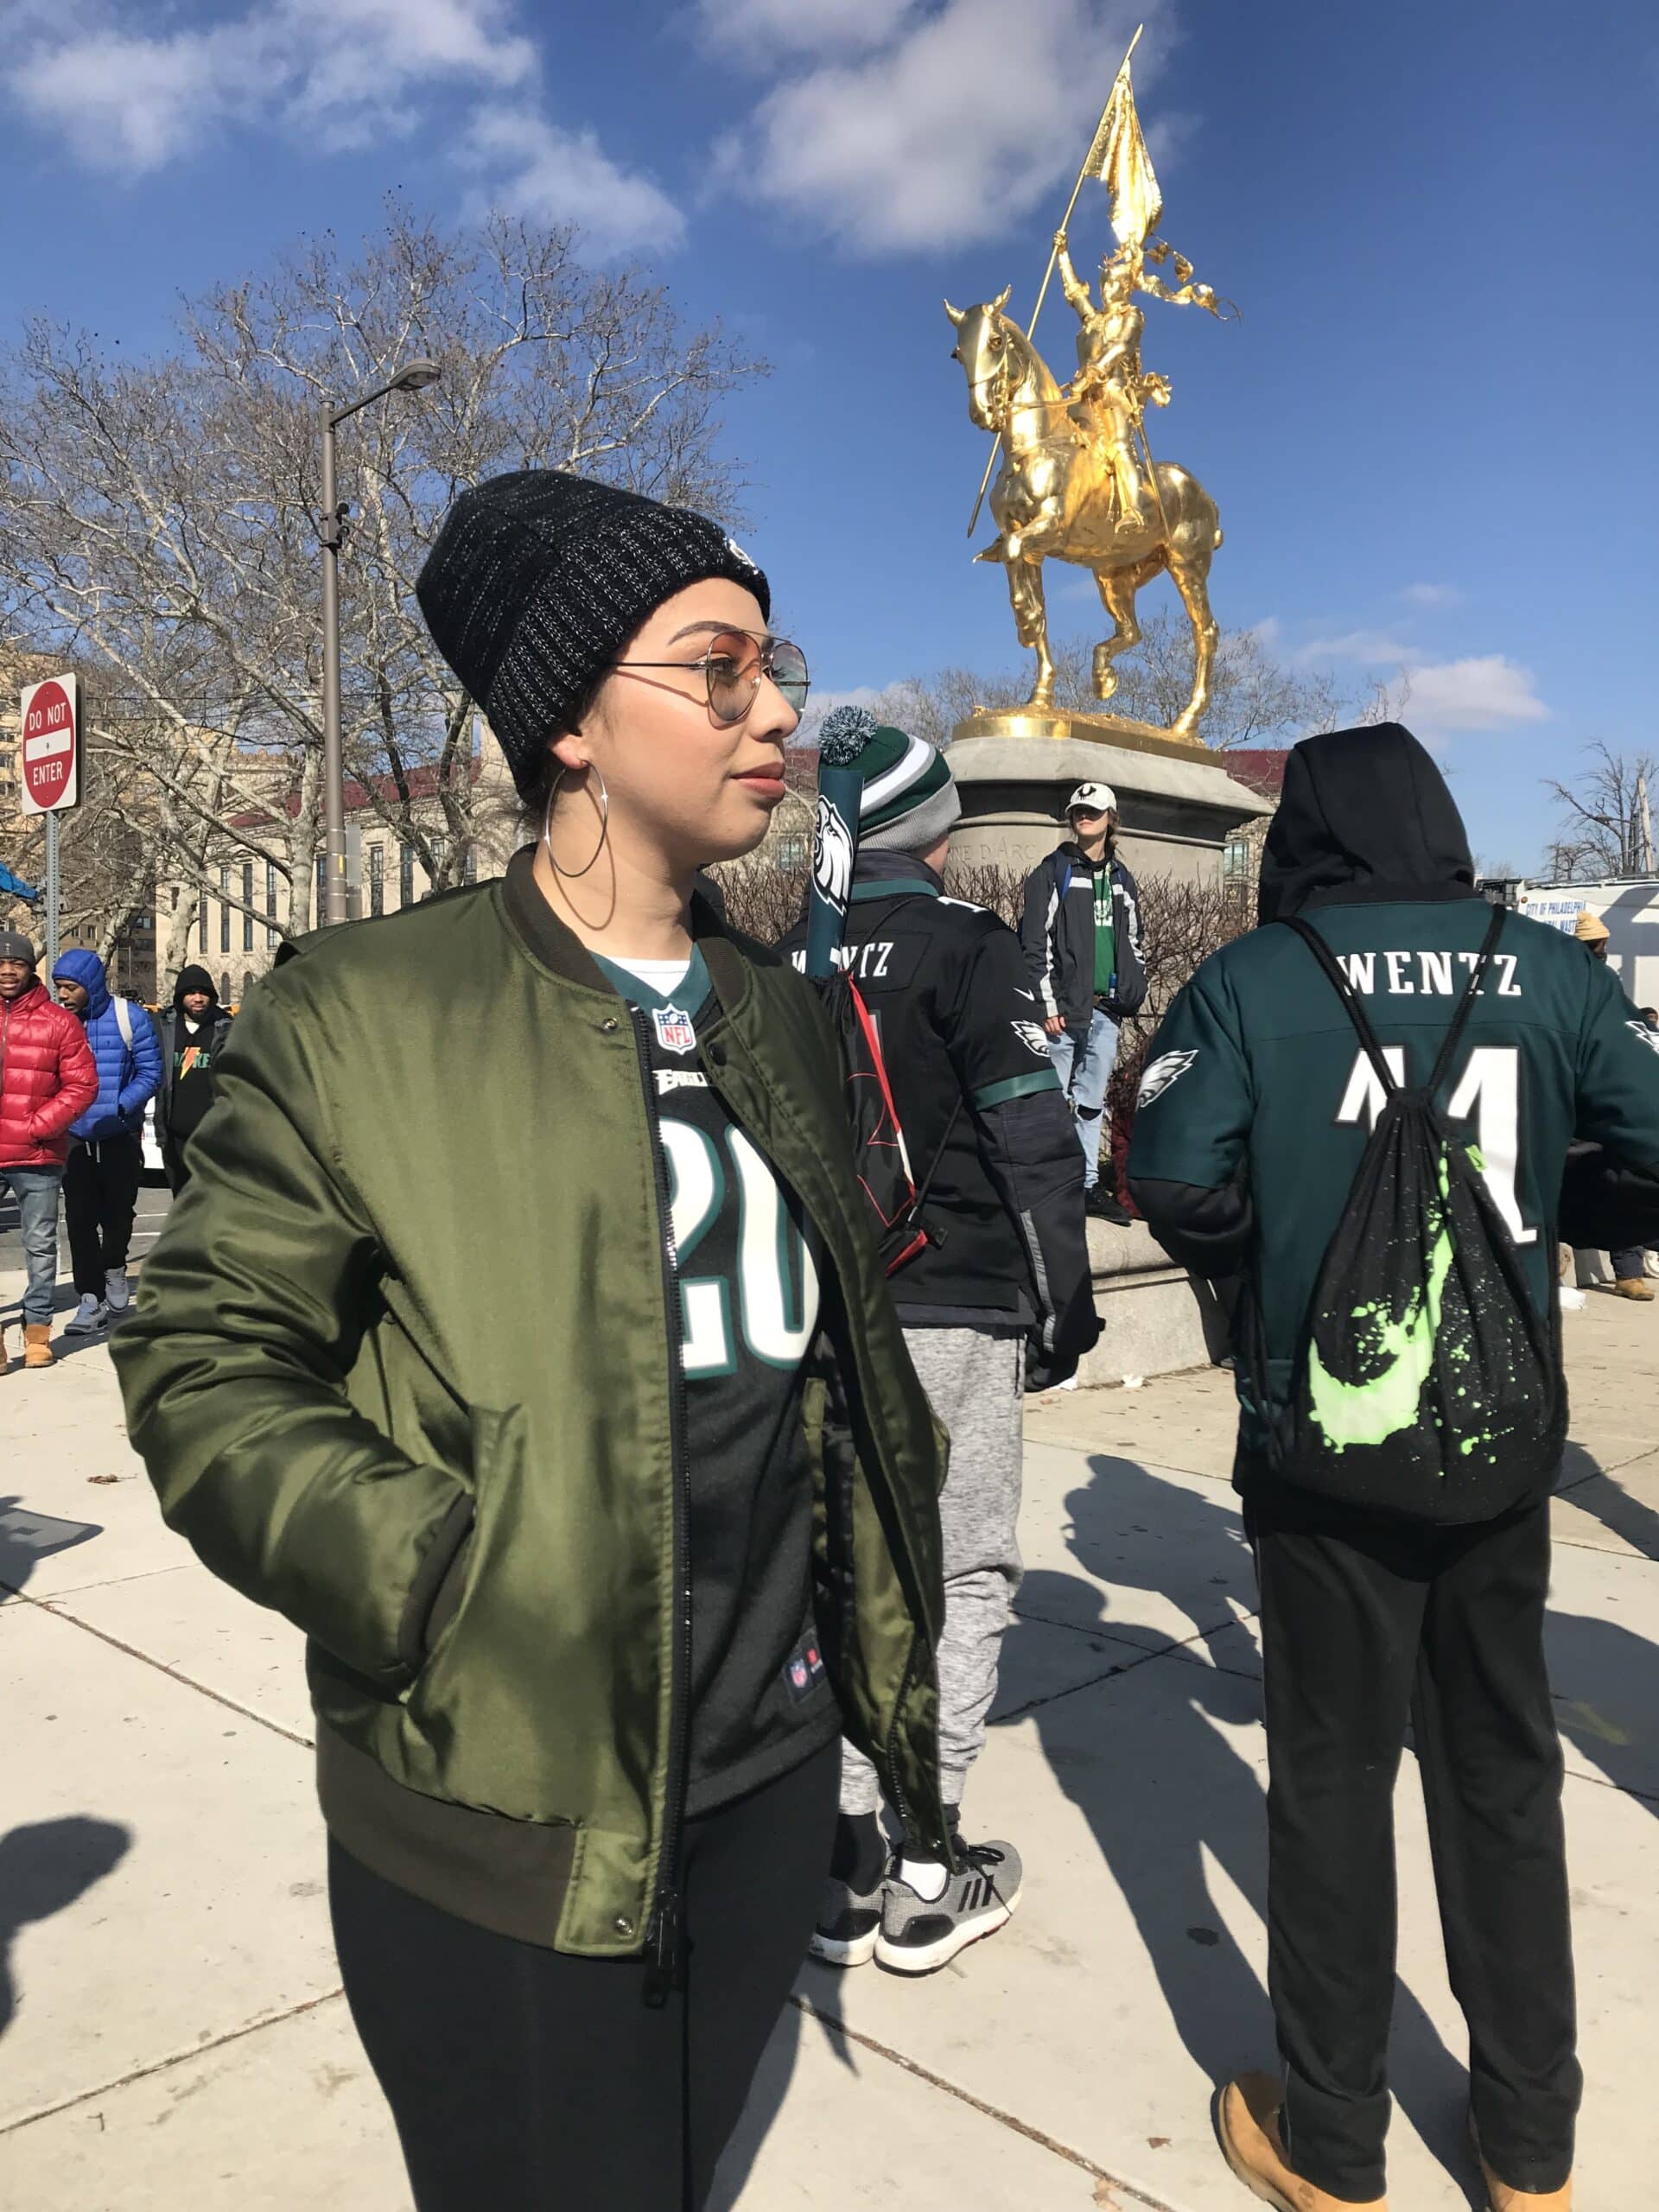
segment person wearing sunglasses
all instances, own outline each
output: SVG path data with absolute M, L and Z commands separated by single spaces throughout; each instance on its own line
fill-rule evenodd
M 784 792 L 783 757 L 809 683 L 799 649 L 772 633 L 766 577 L 708 518 L 557 471 L 488 480 L 451 508 L 417 583 L 423 613 L 465 693 L 482 706 L 526 803 L 534 837 L 500 880 L 301 944 L 240 1015 L 181 1196 L 118 1350 L 130 1427 L 171 1523 L 219 1574 L 307 1630 L 335 1937 L 352 2012 L 396 2119 L 419 2212 L 527 2212 L 558 2202 L 639 2212 L 700 2207 L 810 1936 L 833 1836 L 842 1730 L 874 1756 L 892 1798 L 947 1853 L 935 1721 L 944 1442 L 903 1347 L 855 1180 L 834 1042 L 811 988 L 777 957 L 729 931 L 694 888 L 697 869 L 753 849 Z

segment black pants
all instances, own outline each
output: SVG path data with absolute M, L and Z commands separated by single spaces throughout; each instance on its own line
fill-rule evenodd
M 1562 1767 L 1541 1644 L 1549 1560 L 1548 1505 L 1531 1506 L 1497 1522 L 1453 1529 L 1374 1523 L 1280 1496 L 1248 1507 L 1260 1581 L 1269 1764 L 1269 1985 L 1287 2078 L 1286 2124 L 1296 2171 L 1323 2191 L 1355 2202 L 1383 2194 L 1387 2044 L 1394 1986 L 1396 1923 L 1393 1792 L 1408 1717 L 1421 1774 L 1449 1977 L 1469 2028 L 1471 2106 L 1486 2158 L 1501 2180 L 1522 2191 L 1553 2191 L 1569 2177 L 1580 2086 L 1560 1800 Z
M 63 1184 L 63 1203 L 76 1292 L 104 1299 L 106 1272 L 126 1268 L 143 1166 L 142 1142 L 137 1135 L 122 1135 L 95 1144 L 71 1143 Z
M 592 2206 L 607 2212 L 694 2212 L 705 2202 L 718 2159 L 739 2118 L 753 2074 L 804 1955 L 829 1862 L 836 1814 L 840 1748 L 833 1743 L 789 1775 L 687 1826 L 683 1847 L 685 1923 L 690 1950 L 684 1986 L 658 2009 L 644 2002 L 644 1963 L 575 1958 L 479 1929 L 391 1885 L 330 1844 L 330 1892 L 335 1940 L 352 2015 L 397 2122 L 418 2212 L 546 2212 Z
M 164 1172 L 171 1194 L 177 1197 L 188 1180 L 190 1173 L 185 1154 L 185 1139 L 164 1138 L 162 1146 Z

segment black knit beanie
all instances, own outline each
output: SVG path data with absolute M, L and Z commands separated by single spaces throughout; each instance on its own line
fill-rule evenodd
M 13 960 L 21 962 L 32 968 L 38 964 L 35 949 L 29 938 L 21 932 L 9 928 L 0 928 L 0 960 Z
M 528 796 L 540 774 L 548 739 L 566 729 L 595 683 L 640 625 L 667 599 L 690 584 L 712 577 L 727 577 L 753 593 L 768 620 L 771 598 L 766 576 L 716 523 L 703 516 L 561 470 L 530 470 L 496 476 L 463 493 L 448 512 L 416 582 L 416 597 L 433 639 L 468 693 L 482 707 L 521 792 Z

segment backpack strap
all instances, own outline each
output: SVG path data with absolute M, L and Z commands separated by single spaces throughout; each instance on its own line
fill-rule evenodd
M 1392 1095 L 1399 1090 L 1363 1005 L 1354 990 L 1345 970 L 1324 937 L 1300 915 L 1275 917 L 1277 923 L 1294 931 L 1309 946 L 1336 990 L 1387 1095 Z
M 133 1030 L 130 1004 L 124 998 L 118 996 L 112 1001 L 118 1029 L 127 1051 L 130 1053 L 133 1045 Z
M 1483 944 L 1446 1035 L 1427 1087 L 1427 1096 L 1433 1100 L 1448 1074 L 1491 961 L 1501 937 L 1507 912 L 1502 906 L 1495 906 Z
M 1363 1005 L 1353 989 L 1345 969 L 1323 936 L 1300 916 L 1280 916 L 1278 923 L 1296 931 L 1314 954 L 1340 997 L 1363 1046 L 1388 1096 L 1399 1090 Z M 1486 970 L 1500 939 L 1505 922 L 1505 909 L 1496 906 L 1476 963 L 1453 1014 L 1424 1093 L 1432 1100 L 1446 1078 L 1459 1046 Z

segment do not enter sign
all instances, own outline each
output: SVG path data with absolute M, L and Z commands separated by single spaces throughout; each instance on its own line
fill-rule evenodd
M 33 813 L 55 812 L 75 805 L 78 797 L 79 717 L 78 677 L 67 674 L 27 687 L 22 691 L 21 757 L 23 810 Z

